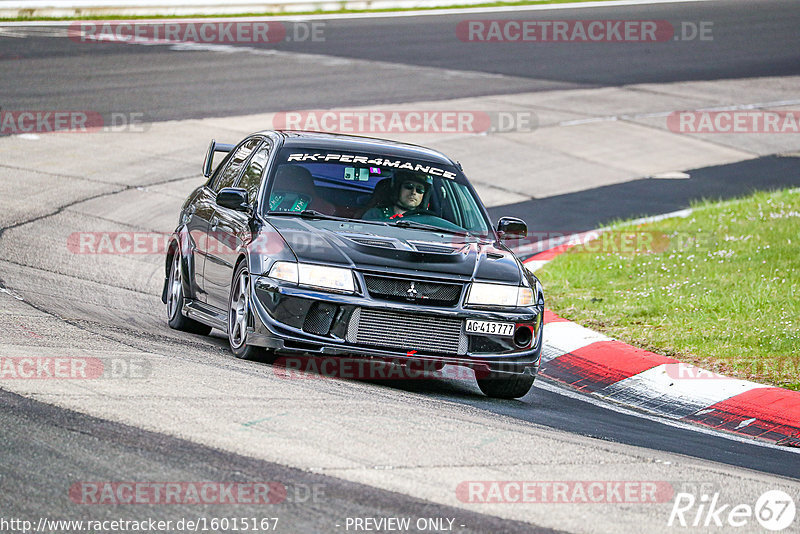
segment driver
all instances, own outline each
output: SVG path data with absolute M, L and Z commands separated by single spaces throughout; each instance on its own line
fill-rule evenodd
M 412 211 L 425 209 L 424 203 L 433 184 L 431 176 L 417 174 L 405 171 L 397 171 L 391 180 L 391 193 L 389 201 L 383 204 L 379 204 L 366 212 L 362 218 L 369 220 L 386 220 L 399 218 Z

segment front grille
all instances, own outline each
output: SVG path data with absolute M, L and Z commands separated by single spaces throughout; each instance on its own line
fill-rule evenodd
M 364 275 L 368 292 L 372 297 L 390 300 L 412 301 L 430 305 L 453 306 L 457 304 L 462 292 L 462 284 L 433 282 L 421 280 Z
M 423 353 L 441 353 L 463 355 L 467 353 L 468 339 L 462 328 L 462 320 L 421 315 L 358 308 L 354 312 L 348 325 L 347 342 L 355 344 L 369 346 L 385 347 L 406 352 L 411 350 Z

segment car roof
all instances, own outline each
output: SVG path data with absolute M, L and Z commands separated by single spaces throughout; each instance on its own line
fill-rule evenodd
M 421 146 L 384 139 L 351 135 L 308 131 L 286 130 L 277 130 L 276 133 L 284 138 L 284 147 L 300 147 L 320 149 L 346 150 L 352 152 L 378 153 L 391 156 L 422 160 L 450 165 L 454 165 L 453 161 L 445 155 L 435 150 Z M 272 131 L 258 132 L 264 135 Z

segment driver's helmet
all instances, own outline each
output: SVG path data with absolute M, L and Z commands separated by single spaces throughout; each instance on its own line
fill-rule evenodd
M 433 180 L 431 176 L 423 174 L 402 170 L 396 172 L 392 178 L 392 184 L 393 198 L 397 200 L 400 196 L 400 190 L 404 182 L 413 182 L 417 184 L 422 184 L 425 188 L 425 192 L 419 208 L 426 208 L 427 206 L 433 184 Z

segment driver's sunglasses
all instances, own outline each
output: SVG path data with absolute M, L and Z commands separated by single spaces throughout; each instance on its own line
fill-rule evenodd
M 416 190 L 416 193 L 423 194 L 426 192 L 426 187 L 420 184 L 416 184 L 412 182 L 404 182 L 402 185 L 403 188 L 410 191 Z

